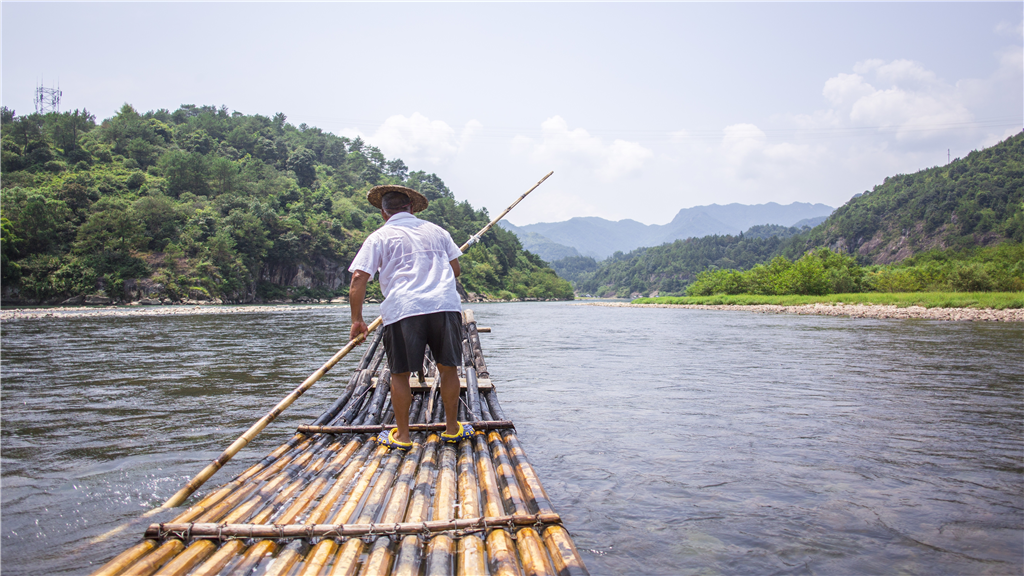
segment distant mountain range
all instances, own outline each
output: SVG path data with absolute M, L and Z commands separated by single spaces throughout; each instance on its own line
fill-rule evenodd
M 815 226 L 823 222 L 835 209 L 826 205 L 795 202 L 786 206 L 771 202 L 766 204 L 750 205 L 737 204 L 699 206 L 680 210 L 670 223 L 663 225 L 648 225 L 629 219 L 612 221 L 597 217 L 578 217 L 562 222 L 532 224 L 518 227 L 502 220 L 501 226 L 515 233 L 525 248 L 550 262 L 569 256 L 583 255 L 602 260 L 618 251 L 627 252 L 640 247 L 656 246 L 679 239 L 712 235 L 737 234 L 756 225 L 774 224 L 789 227 Z

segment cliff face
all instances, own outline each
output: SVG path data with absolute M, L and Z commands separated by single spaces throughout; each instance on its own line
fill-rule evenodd
M 347 269 L 347 264 L 321 257 L 317 257 L 313 264 L 300 263 L 278 266 L 266 266 L 261 273 L 261 281 L 288 287 L 299 287 L 311 289 L 324 288 L 333 291 L 348 284 L 350 279 L 350 274 Z

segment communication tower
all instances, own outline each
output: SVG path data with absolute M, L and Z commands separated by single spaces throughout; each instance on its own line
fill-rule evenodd
M 59 88 L 46 88 L 40 85 L 36 88 L 34 100 L 36 114 L 43 114 L 60 111 L 60 100 L 63 92 Z

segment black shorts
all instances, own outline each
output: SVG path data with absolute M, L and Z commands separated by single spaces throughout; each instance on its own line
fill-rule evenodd
M 426 347 L 429 346 L 436 363 L 447 366 L 460 366 L 462 355 L 462 315 L 458 312 L 437 312 L 405 318 L 383 327 L 383 341 L 391 373 L 398 374 L 422 370 Z

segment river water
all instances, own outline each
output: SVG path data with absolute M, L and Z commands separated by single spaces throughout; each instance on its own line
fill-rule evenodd
M 474 305 L 479 324 L 494 330 L 480 337 L 504 409 L 593 574 L 1022 574 L 1024 556 L 1024 325 L 752 314 L 746 312 L 588 307 L 564 303 Z M 327 306 L 304 311 L 160 317 L 53 318 L 5 323 L 2 327 L 2 524 L 0 528 L 0 568 L 4 574 L 86 574 L 137 540 L 142 528 L 94 544 L 89 541 L 165 500 L 340 347 L 347 335 L 348 308 Z M 216 486 L 262 456 L 322 412 L 346 382 L 355 358 L 344 360 L 209 483 Z

